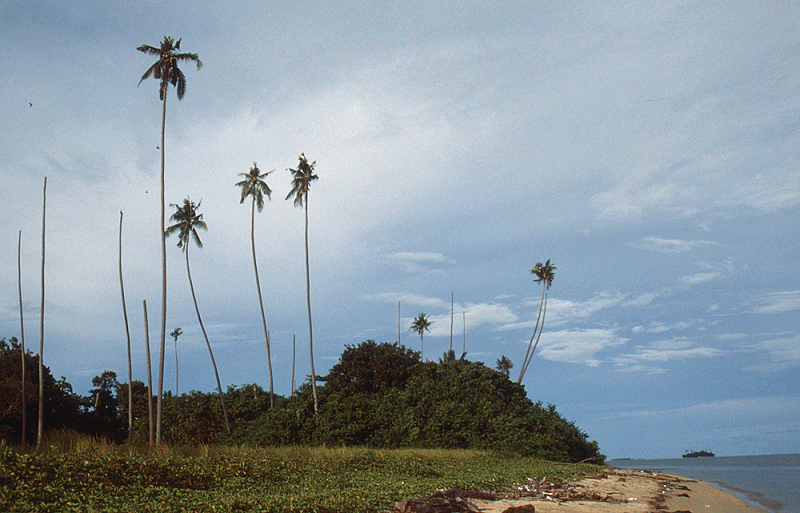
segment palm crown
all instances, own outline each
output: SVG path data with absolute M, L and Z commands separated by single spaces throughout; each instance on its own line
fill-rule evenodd
M 197 246 L 203 248 L 197 229 L 207 230 L 206 224 L 202 219 L 203 215 L 197 212 L 200 202 L 196 205 L 187 197 L 182 205 L 171 204 L 171 206 L 176 208 L 176 212 L 170 217 L 170 221 L 176 222 L 165 230 L 165 234 L 169 236 L 177 232 L 179 238 L 177 246 L 185 251 L 190 238 L 194 240 Z
M 186 87 L 185 76 L 178 66 L 180 61 L 195 61 L 198 70 L 202 67 L 202 63 L 199 59 L 197 54 L 187 53 L 176 53 L 180 50 L 181 38 L 176 43 L 171 37 L 165 36 L 159 48 L 149 45 L 142 45 L 136 49 L 146 54 L 155 56 L 159 58 L 142 76 L 139 83 L 151 77 L 161 81 L 159 92 L 160 99 L 164 100 L 168 84 L 176 85 L 178 100 L 183 98 Z
M 411 330 L 422 336 L 425 331 L 429 331 L 429 326 L 433 323 L 427 317 L 425 313 L 420 313 L 418 317 L 414 319 L 410 329 Z
M 534 281 L 537 283 L 543 283 L 546 289 L 549 289 L 554 278 L 556 267 L 550 264 L 549 258 L 544 264 L 540 262 L 536 264 L 534 268 L 530 270 L 532 275 L 533 274 L 537 277 Z
M 292 188 L 286 198 L 287 200 L 294 196 L 294 202 L 295 206 L 303 206 L 304 199 L 306 196 L 310 187 L 310 183 L 314 180 L 318 179 L 318 176 L 314 174 L 314 167 L 317 162 L 308 163 L 304 154 L 300 154 L 299 161 L 297 169 L 289 169 L 293 176 L 292 183 Z
M 249 173 L 239 173 L 239 176 L 245 178 L 235 185 L 242 188 L 240 203 L 243 203 L 248 196 L 252 196 L 259 212 L 262 211 L 264 204 L 264 196 L 271 197 L 271 190 L 267 184 L 263 179 L 273 171 L 261 173 L 255 162 Z

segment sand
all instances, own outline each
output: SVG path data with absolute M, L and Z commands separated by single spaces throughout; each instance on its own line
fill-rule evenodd
M 550 492 L 550 496 L 538 494 L 534 497 L 517 496 L 491 501 L 472 499 L 468 500 L 483 513 L 501 513 L 511 506 L 534 505 L 536 513 L 589 513 L 685 512 L 698 513 L 764 513 L 765 510 L 751 506 L 736 496 L 725 492 L 709 484 L 695 480 L 647 471 L 610 468 L 596 476 L 587 477 Z M 563 496 L 570 496 L 575 498 L 565 500 Z M 523 489 L 518 496 L 527 493 Z M 595 500 L 584 500 L 589 496 Z

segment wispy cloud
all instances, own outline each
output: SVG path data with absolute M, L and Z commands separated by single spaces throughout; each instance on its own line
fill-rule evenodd
M 397 252 L 389 256 L 390 260 L 401 265 L 406 272 L 417 272 L 421 271 L 434 272 L 438 272 L 441 267 L 455 265 L 457 262 L 440 253 L 430 252 Z
M 655 237 L 646 237 L 636 242 L 630 243 L 628 245 L 635 248 L 651 251 L 666 253 L 679 253 L 688 252 L 698 247 L 713 245 L 716 244 L 709 241 L 697 240 L 689 241 L 674 239 L 666 239 Z
M 752 344 L 746 346 L 746 349 L 752 351 L 765 357 L 768 361 L 746 367 L 747 370 L 769 371 L 769 372 L 793 368 L 800 367 L 800 335 L 796 334 L 786 334 L 786 335 L 762 341 Z
M 771 314 L 788 312 L 800 309 L 800 291 L 785 291 L 781 292 L 777 292 L 765 295 L 758 300 L 760 306 L 756 307 L 753 312 L 759 314 Z
M 598 357 L 598 353 L 625 345 L 629 339 L 621 337 L 612 329 L 586 329 L 584 330 L 565 330 L 547 333 L 547 338 L 543 337 L 540 344 L 538 354 L 542 358 L 554 362 L 584 364 L 595 367 L 601 365 L 602 359 Z

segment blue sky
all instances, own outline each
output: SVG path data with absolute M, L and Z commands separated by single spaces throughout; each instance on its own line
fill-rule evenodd
M 616 2 L 424 2 L 405 4 L 382 2 L 227 2 L 9 2 L 1 4 L 2 80 L 0 179 L 0 337 L 19 336 L 17 240 L 20 229 L 26 345 L 39 349 L 41 186 L 48 177 L 45 363 L 85 395 L 93 377 L 110 368 L 127 380 L 124 330 L 117 270 L 119 210 L 124 211 L 124 273 L 134 355 L 134 379 L 146 380 L 141 300 L 147 300 L 154 351 L 160 315 L 159 176 L 160 106 L 156 81 L 137 82 L 153 60 L 135 50 L 141 44 L 158 45 L 165 34 L 182 39 L 182 51 L 198 53 L 205 66 L 184 68 L 189 86 L 182 102 L 170 91 L 167 109 L 166 172 L 167 203 L 198 199 L 208 227 L 202 250 L 191 249 L 193 279 L 223 385 L 267 384 L 266 357 L 252 269 L 248 205 L 239 205 L 238 177 L 255 163 L 269 174 L 273 197 L 256 219 L 256 247 L 272 342 L 277 393 L 289 394 L 293 335 L 297 338 L 297 376 L 308 375 L 302 211 L 284 199 L 300 152 L 318 163 L 309 201 L 312 305 L 317 373 L 324 374 L 349 343 L 396 341 L 399 301 L 402 343 L 418 350 L 420 340 L 407 328 L 421 311 L 435 321 L 425 340 L 425 356 L 437 359 L 449 346 L 451 292 L 454 299 L 454 347 L 466 342 L 467 358 L 493 365 L 502 354 L 512 359 L 516 376 L 535 322 L 541 291 L 528 270 L 549 258 L 557 268 L 549 298 L 544 334 L 523 382 L 531 399 L 549 403 L 587 432 L 610 457 L 674 457 L 690 449 L 710 449 L 721 455 L 800 452 L 800 275 L 796 269 L 799 224 L 800 9 L 792 3 Z M 168 248 L 168 332 L 179 325 L 180 389 L 211 391 L 216 384 L 190 298 L 183 257 L 172 241 Z M 165 387 L 174 388 L 174 355 L 169 338 Z

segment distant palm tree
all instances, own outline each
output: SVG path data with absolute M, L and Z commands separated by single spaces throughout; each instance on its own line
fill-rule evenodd
M 419 334 L 421 342 L 421 347 L 420 358 L 422 359 L 423 354 L 424 350 L 424 345 L 423 336 L 425 331 L 429 331 L 429 327 L 434 322 L 429 320 L 425 313 L 420 313 L 419 316 L 414 319 L 410 328 L 410 331 L 413 331 Z
M 308 313 L 309 335 L 309 343 L 311 374 L 312 393 L 314 402 L 314 410 L 316 415 L 318 409 L 318 405 L 316 387 L 316 376 L 314 367 L 313 344 L 312 317 L 311 311 L 310 288 L 309 252 L 308 239 L 308 192 L 312 181 L 319 178 L 314 172 L 314 167 L 316 162 L 309 163 L 304 154 L 300 154 L 299 161 L 297 169 L 288 169 L 292 174 L 292 188 L 285 200 L 294 197 L 294 205 L 302 207 L 305 206 L 304 210 L 305 214 L 305 253 L 306 275 L 307 307 Z
M 128 443 L 133 444 L 133 426 L 132 375 L 132 364 L 131 347 L 129 326 L 125 299 L 122 264 L 122 232 L 123 212 L 120 210 L 119 235 L 119 274 L 123 312 L 126 335 L 127 343 L 128 369 L 129 380 L 128 381 Z
M 264 180 L 265 177 L 273 171 L 261 173 L 255 162 L 249 173 L 240 173 L 239 176 L 245 178 L 235 185 L 242 188 L 241 195 L 240 204 L 243 203 L 248 196 L 252 196 L 251 213 L 251 244 L 256 283 L 266 347 L 267 354 L 270 385 L 270 409 L 274 408 L 274 394 L 270 344 L 266 321 L 258 272 L 254 236 L 254 216 L 256 206 L 260 214 L 264 205 L 264 195 L 270 200 L 272 191 Z
M 542 283 L 542 297 L 540 301 L 540 305 L 539 312 L 533 334 L 529 343 L 517 382 L 520 384 L 532 358 L 542 333 L 546 311 L 547 297 L 546 292 L 550 287 L 554 278 L 556 267 L 551 264 L 549 258 L 543 265 L 540 261 L 530 272 L 536 276 L 535 283 Z M 536 340 L 534 345 L 534 337 Z
M 226 432 L 230 434 L 230 428 L 223 393 L 219 376 L 213 353 L 202 320 L 197 302 L 190 270 L 188 252 L 190 237 L 199 248 L 203 248 L 197 229 L 207 230 L 206 224 L 202 219 L 202 214 L 197 213 L 200 203 L 196 205 L 187 197 L 182 206 L 171 204 L 171 206 L 176 208 L 176 212 L 169 219 L 176 222 L 167 228 L 165 234 L 169 236 L 177 232 L 179 238 L 177 246 L 183 250 L 186 256 L 187 273 L 193 300 L 199 323 L 208 348 L 218 387 L 218 391 L 225 423 Z
M 156 430 L 156 443 L 161 444 L 162 397 L 166 328 L 167 277 L 165 226 L 165 133 L 167 91 L 170 84 L 176 87 L 178 100 L 183 98 L 186 88 L 186 82 L 184 74 L 178 66 L 180 62 L 192 61 L 196 63 L 197 70 L 202 67 L 202 63 L 199 59 L 197 54 L 185 53 L 180 53 L 181 38 L 176 43 L 173 38 L 165 36 L 159 47 L 144 45 L 139 46 L 137 50 L 148 55 L 157 56 L 158 60 L 142 75 L 139 84 L 146 79 L 151 77 L 160 81 L 159 98 L 162 102 L 161 142 L 159 147 L 161 151 L 160 200 L 161 203 L 159 232 L 161 240 L 162 266 L 162 301 L 160 335 L 160 354 Z
M 506 356 L 502 355 L 497 361 L 496 369 L 508 376 L 510 373 L 510 369 L 513 368 L 513 364 L 511 360 Z
M 44 335 L 44 317 L 45 295 L 45 241 L 46 201 L 46 193 L 47 177 L 44 178 L 43 195 L 42 237 L 41 283 L 40 336 L 39 356 L 38 361 L 39 387 L 38 408 L 37 449 L 40 447 L 43 439 L 44 425 L 44 374 L 43 357 Z
M 176 380 L 175 395 L 178 396 L 179 394 L 179 390 L 178 386 L 179 382 L 179 372 L 177 346 L 177 342 L 178 338 L 182 333 L 181 327 L 176 327 L 170 334 L 174 339 L 174 344 L 176 367 Z

